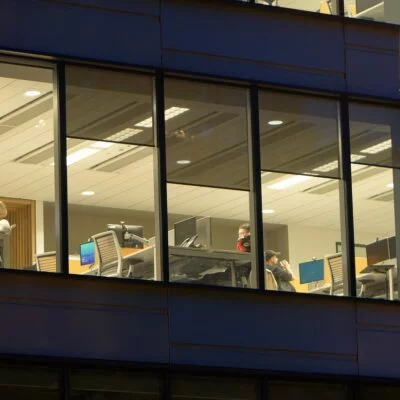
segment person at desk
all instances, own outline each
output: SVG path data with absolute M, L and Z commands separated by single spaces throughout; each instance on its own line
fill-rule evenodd
M 238 238 L 236 244 L 236 250 L 242 252 L 249 252 L 251 251 L 250 232 L 250 224 L 246 223 L 240 225 L 238 231 Z
M 278 286 L 278 290 L 292 292 L 297 292 L 293 286 L 290 282 L 294 279 L 293 273 L 289 264 L 286 260 L 279 262 L 278 256 L 281 253 L 271 250 L 267 250 L 265 253 L 265 268 L 271 271 L 276 281 Z

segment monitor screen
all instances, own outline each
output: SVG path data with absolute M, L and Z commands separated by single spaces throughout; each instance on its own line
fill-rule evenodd
M 94 264 L 95 262 L 95 243 L 93 242 L 88 242 L 80 244 L 80 264 L 83 265 Z
M 389 242 L 389 258 L 391 259 L 396 258 L 396 238 L 395 236 L 388 238 Z
M 367 254 L 367 261 L 368 265 L 373 265 L 384 261 L 390 259 L 389 248 L 389 242 L 388 237 L 384 239 L 378 240 L 372 243 L 368 244 L 366 248 Z
M 211 249 L 212 245 L 211 240 L 211 218 L 209 217 L 205 217 L 198 219 L 196 222 L 196 227 L 198 236 L 196 242 L 202 248 L 204 248 Z
M 313 260 L 308 262 L 300 263 L 299 266 L 300 284 L 309 283 L 324 280 L 324 259 L 319 259 L 317 260 Z
M 144 248 L 144 242 L 139 239 L 144 239 L 144 230 L 143 226 L 130 225 L 120 224 L 107 224 L 107 230 L 111 230 L 115 232 L 119 243 L 120 247 L 127 248 Z
M 194 237 L 197 233 L 196 217 L 193 217 L 174 223 L 175 246 L 181 246 L 183 242 Z

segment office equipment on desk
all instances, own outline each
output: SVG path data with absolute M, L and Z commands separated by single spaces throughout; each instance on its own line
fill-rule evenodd
M 147 243 L 147 239 L 144 238 L 144 230 L 143 226 L 133 225 L 128 225 L 121 221 L 120 224 L 107 224 L 107 231 L 114 231 L 118 240 L 120 247 L 125 248 L 125 247 L 132 248 L 143 248 L 145 243 Z
M 155 270 L 156 266 L 155 257 L 155 246 L 153 245 L 133 253 L 127 257 L 129 259 L 130 269 L 129 278 L 150 280 L 155 279 L 156 275 L 156 271 Z
M 95 263 L 95 252 L 96 254 L 95 244 L 92 240 L 91 242 L 87 242 L 83 243 L 80 244 L 80 262 L 81 266 L 86 265 L 90 265 Z
M 307 262 L 299 263 L 299 270 L 300 284 L 311 283 L 325 280 L 324 279 L 324 259 L 316 259 Z
M 56 252 L 54 251 L 49 251 L 51 252 L 40 253 L 35 255 L 36 263 L 36 267 L 37 271 L 48 272 L 56 272 Z
M 211 217 L 202 217 L 196 220 L 196 231 L 197 235 L 196 244 L 200 246 L 201 248 L 210 249 L 212 248 L 212 244 L 211 223 Z
M 187 243 L 192 240 L 193 241 L 197 233 L 196 217 L 191 217 L 184 220 L 174 223 L 174 242 L 175 246 L 181 246 L 188 247 Z

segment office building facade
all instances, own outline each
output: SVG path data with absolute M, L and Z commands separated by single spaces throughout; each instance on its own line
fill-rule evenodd
M 5 398 L 72 399 L 191 398 L 284 399 L 328 396 L 333 399 L 393 398 L 399 393 L 397 364 L 400 333 L 397 261 L 400 256 L 400 174 L 399 42 L 400 4 L 396 1 L 313 0 L 249 1 L 122 0 L 4 1 L 0 5 L 4 22 L 0 27 L 0 304 L 4 318 L 0 335 L 0 394 Z

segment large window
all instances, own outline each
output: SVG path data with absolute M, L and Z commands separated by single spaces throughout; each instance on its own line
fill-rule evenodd
M 69 230 L 69 272 L 75 274 L 85 274 L 112 277 L 144 279 L 159 279 L 160 268 L 154 261 L 155 236 L 154 193 L 154 169 L 153 165 L 154 151 L 152 105 L 152 78 L 148 76 L 107 70 L 70 66 L 66 72 L 66 82 L 68 146 L 67 162 L 68 174 Z
M 171 78 L 165 81 L 165 98 L 168 215 L 169 219 L 169 269 L 171 281 L 199 284 L 205 284 L 240 287 L 256 287 L 251 282 L 256 274 L 251 274 L 250 243 L 250 227 L 242 224 L 249 224 L 249 169 L 247 135 L 247 93 L 245 89 L 208 83 L 193 82 Z
M 51 69 L 24 66 L 12 64 L 0 63 L 0 213 L 0 266 L 4 268 L 25 269 L 56 272 L 54 235 L 55 229 L 54 206 L 51 212 L 47 212 L 48 206 L 54 204 L 55 197 L 53 97 L 53 74 Z
M 262 91 L 260 95 L 260 131 L 262 204 L 264 235 L 265 281 L 267 289 L 285 291 L 343 295 L 343 272 L 345 267 L 341 253 L 336 253 L 336 242 L 341 242 L 339 183 L 340 178 L 338 152 L 337 111 L 337 101 L 322 98 Z
M 366 246 L 366 257 L 355 257 L 357 278 L 363 285 L 363 290 L 359 295 L 365 297 L 370 297 L 391 299 L 398 298 L 397 281 L 397 254 L 396 249 L 398 245 L 396 236 L 399 226 L 397 220 L 400 216 L 395 214 L 395 205 L 398 201 L 400 183 L 399 176 L 400 159 L 399 154 L 400 145 L 397 133 L 400 122 L 400 114 L 398 110 L 385 107 L 358 104 L 352 103 L 350 107 L 351 153 L 358 153 L 358 160 L 353 160 L 352 168 L 353 197 L 355 242 Z
M 337 0 L 255 0 L 256 3 L 265 5 L 270 6 L 275 6 L 294 9 L 314 12 L 332 15 L 336 15 L 338 12 Z

